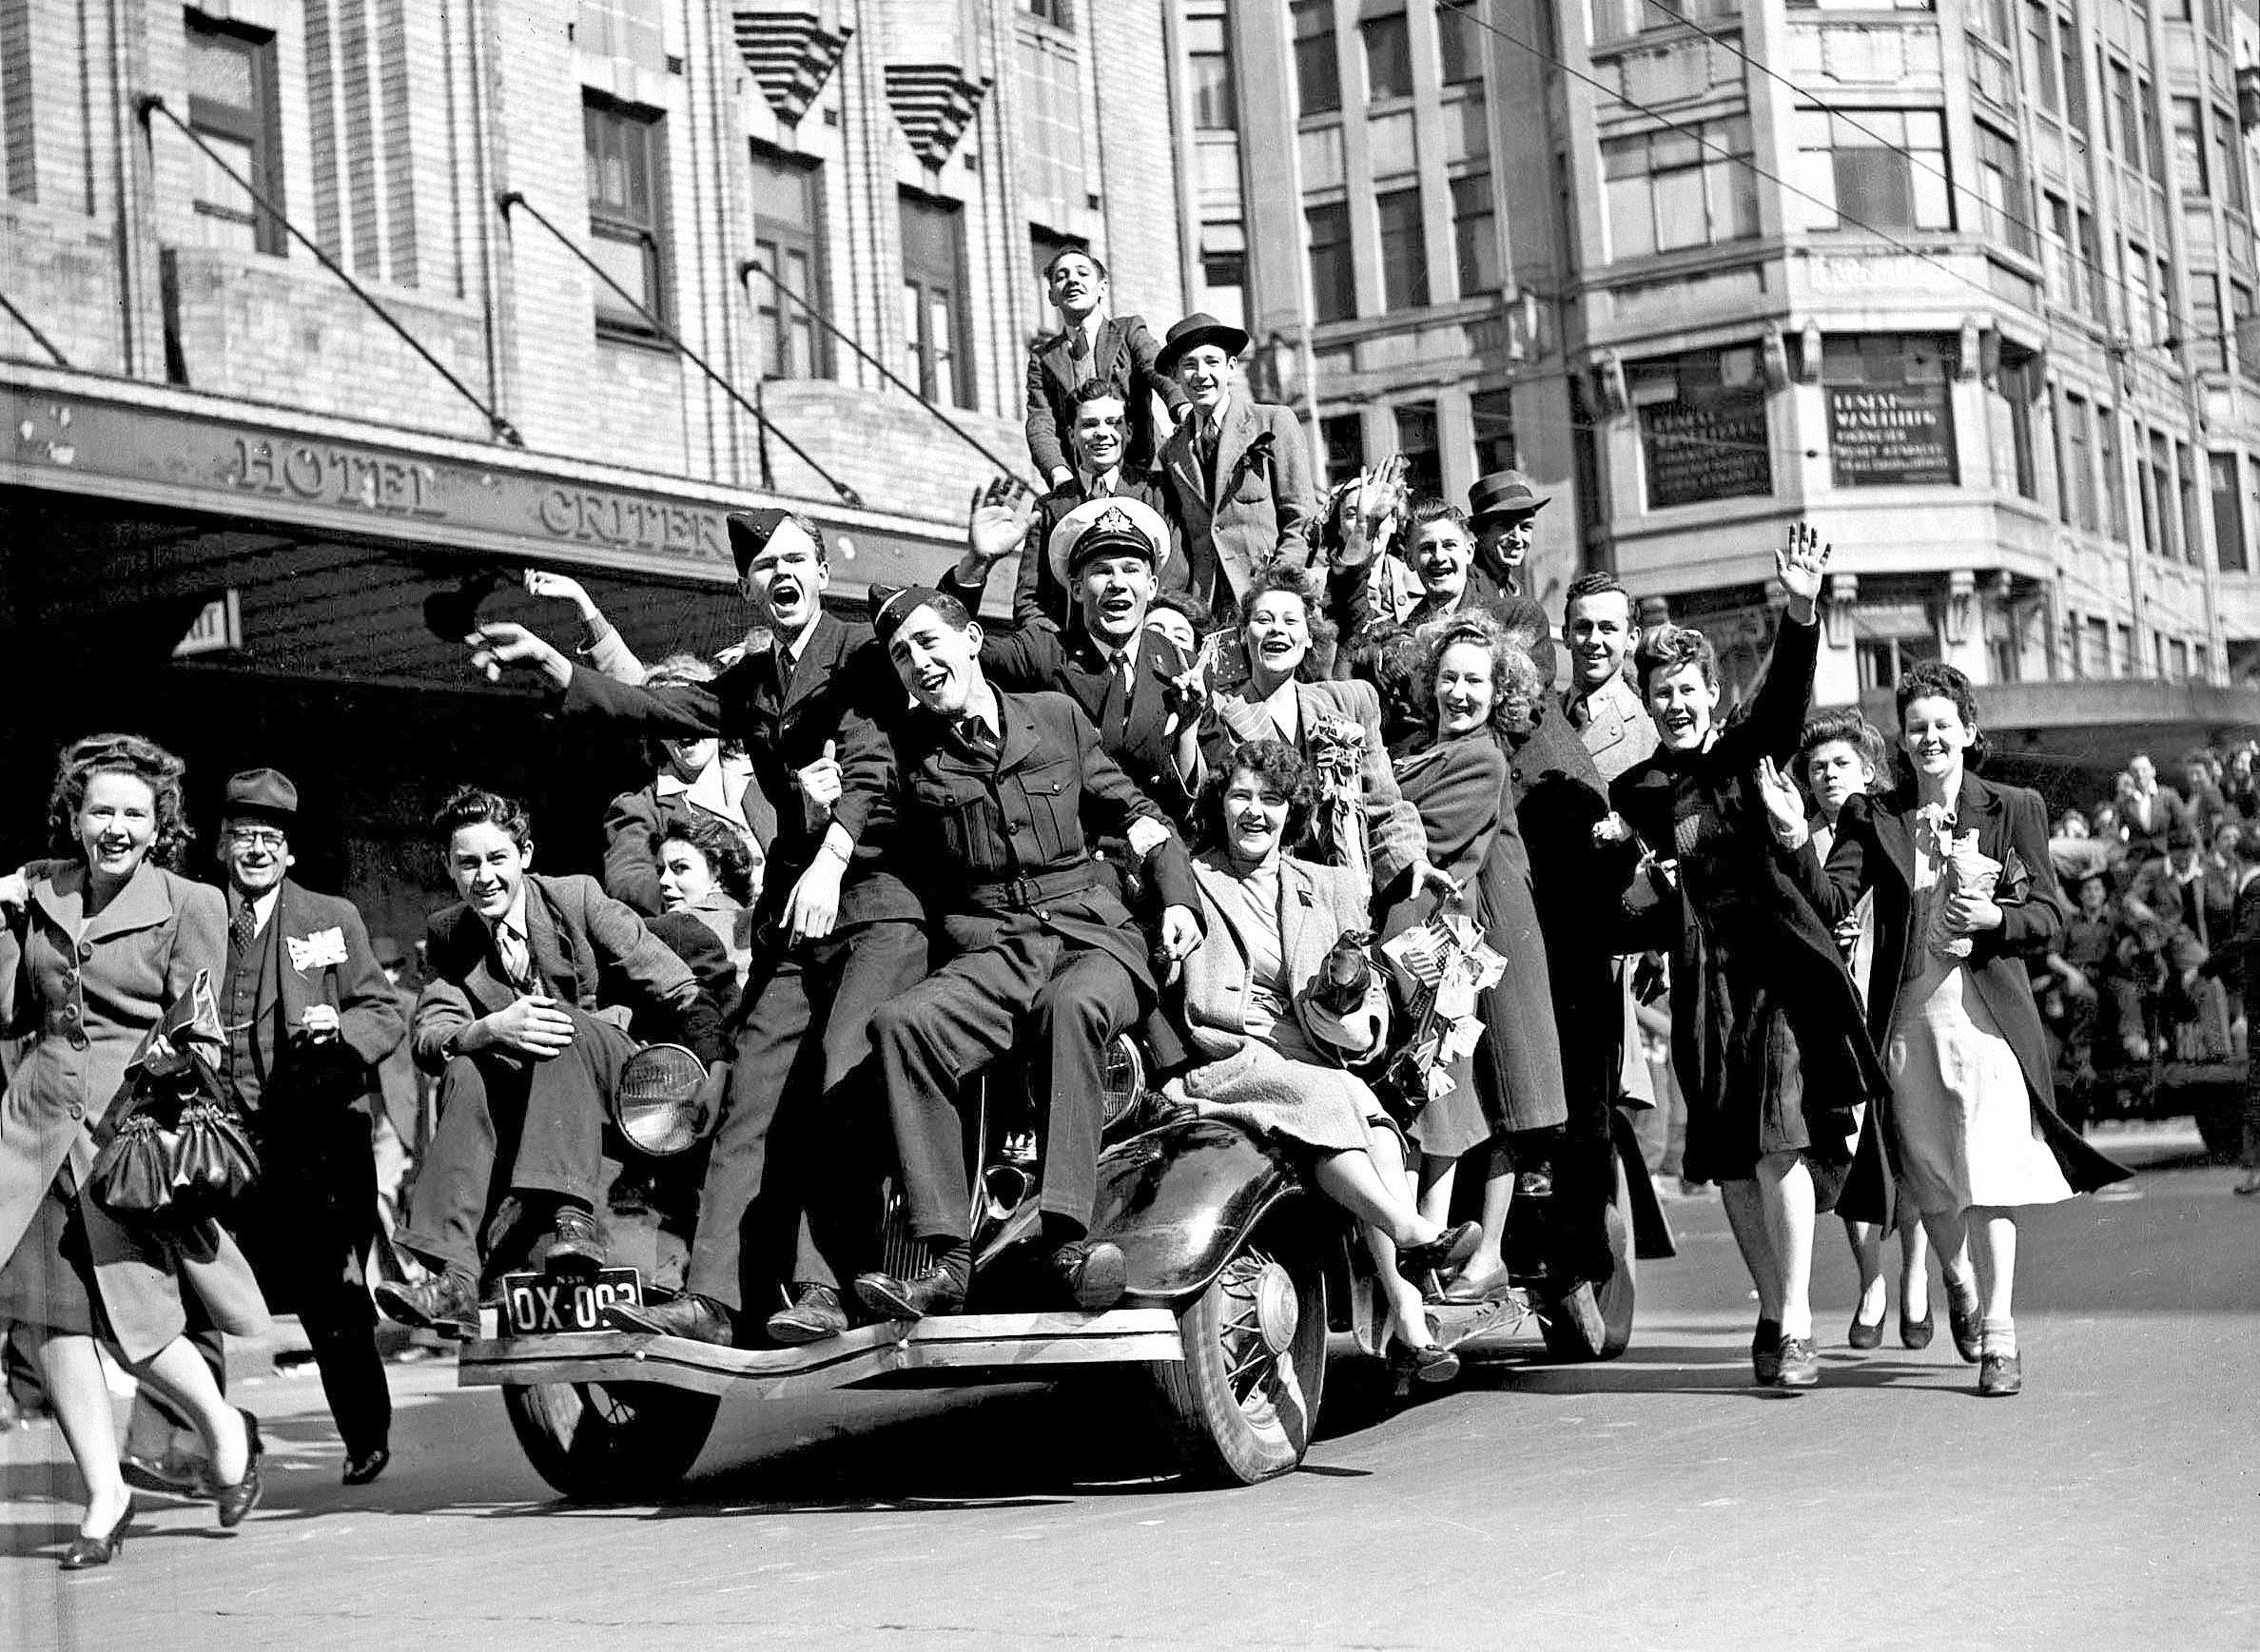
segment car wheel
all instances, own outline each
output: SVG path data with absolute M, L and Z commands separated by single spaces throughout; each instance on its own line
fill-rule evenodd
M 594 1503 L 656 1502 L 672 1494 L 697 1459 L 716 1416 L 719 1397 L 660 1384 L 589 1382 L 505 1386 L 502 1397 L 516 1435 L 531 1466 L 548 1485 L 567 1499 Z
M 1315 1250 L 1290 1229 L 1274 1224 L 1259 1230 L 1207 1288 L 1181 1308 L 1177 1315 L 1185 1356 L 1180 1362 L 1157 1362 L 1148 1368 L 1154 1393 L 1181 1472 L 1197 1482 L 1249 1485 L 1286 1472 L 1299 1464 L 1309 1445 L 1319 1409 L 1326 1366 L 1327 1309 L 1325 1279 Z
M 1624 1353 L 1631 1338 L 1636 1291 L 1636 1271 L 1630 1187 L 1622 1152 L 1614 1154 L 1614 1190 L 1611 1204 L 1605 1214 L 1606 1242 L 1612 1266 L 1608 1276 L 1597 1284 L 1580 1282 L 1573 1292 L 1587 1294 L 1590 1305 L 1564 1299 L 1539 1314 L 1541 1334 L 1549 1353 L 1559 1360 L 1578 1363 L 1612 1359 Z

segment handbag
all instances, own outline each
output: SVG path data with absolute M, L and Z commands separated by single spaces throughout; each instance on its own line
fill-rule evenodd
M 237 1101 L 198 1043 L 217 1043 L 220 1023 L 206 973 L 200 973 L 193 987 L 154 1030 L 130 1064 L 119 1119 L 98 1151 L 88 1176 L 88 1190 L 98 1205 L 115 1217 L 145 1223 L 159 1218 L 191 1223 L 222 1215 L 242 1200 L 260 1176 L 260 1158 Z

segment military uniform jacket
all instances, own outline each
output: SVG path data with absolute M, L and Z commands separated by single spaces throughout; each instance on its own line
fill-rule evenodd
M 561 701 L 562 711 L 611 716 L 648 733 L 684 738 L 712 734 L 742 743 L 754 768 L 754 784 L 775 811 L 776 831 L 770 848 L 760 909 L 766 918 L 775 917 L 813 857 L 824 832 L 810 827 L 793 776 L 821 757 L 826 741 L 833 741 L 848 784 L 832 816 L 858 845 L 842 884 L 837 923 L 843 927 L 886 919 L 920 920 L 924 909 L 892 867 L 886 814 L 893 757 L 883 726 L 901 715 L 904 690 L 868 628 L 825 613 L 786 678 L 770 650 L 749 652 L 710 684 L 686 684 L 656 690 L 622 685 L 591 671 L 575 670 Z
M 1095 729 L 1072 698 L 1056 692 L 1000 692 L 996 693 L 1002 746 L 993 758 L 975 748 L 952 722 L 920 708 L 896 733 L 897 768 L 894 782 L 904 841 L 919 844 L 927 903 L 953 947 L 960 952 L 993 946 L 1025 923 L 1116 958 L 1150 1001 L 1156 988 L 1147 957 L 1148 944 L 1092 853 L 1094 836 L 1120 836 L 1140 817 L 1166 826 L 1159 809 L 1101 748 Z M 1174 832 L 1151 859 L 1159 904 L 1201 909 L 1187 853 Z

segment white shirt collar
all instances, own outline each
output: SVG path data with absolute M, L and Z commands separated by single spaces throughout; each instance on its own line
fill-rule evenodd
M 526 909 L 527 892 L 525 884 L 521 880 L 510 909 L 499 919 L 492 922 L 490 928 L 498 931 L 507 927 L 530 944 L 530 932 L 526 921 Z
M 1105 492 L 1110 496 L 1120 494 L 1122 483 L 1120 464 L 1113 468 L 1102 472 L 1083 471 L 1084 490 L 1086 496 L 1097 496 L 1100 492 L 1100 483 L 1105 483 Z
M 773 637 L 773 646 L 780 658 L 796 663 L 804 656 L 822 622 L 822 616 L 820 612 L 796 637 L 789 642 L 781 636 Z

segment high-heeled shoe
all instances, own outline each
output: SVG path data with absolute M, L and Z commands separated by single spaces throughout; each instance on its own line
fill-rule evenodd
M 1926 1349 L 1932 1341 L 1935 1331 L 1935 1310 L 1926 1305 L 1926 1312 L 1919 1321 L 1909 1318 L 1902 1300 L 1900 1316 L 1900 1338 L 1904 1349 L 1916 1351 Z
M 1859 1351 L 1870 1351 L 1880 1347 L 1883 1331 L 1883 1323 L 1880 1318 L 1872 1324 L 1861 1320 L 1857 1305 L 1847 1331 L 1847 1347 Z
M 1393 1370 L 1406 1374 L 1414 1382 L 1437 1385 L 1452 1381 L 1461 1371 L 1461 1360 L 1453 1351 L 1434 1343 L 1413 1348 L 1399 1342 L 1393 1347 L 1390 1361 Z
M 122 1550 L 127 1530 L 138 1510 L 130 1494 L 124 1510 L 107 1532 L 97 1536 L 89 1536 L 82 1533 L 74 1537 L 59 1563 L 59 1569 L 68 1570 L 88 1569 L 108 1565 Z
M 256 1417 L 247 1411 L 241 1411 L 246 1435 L 247 1454 L 245 1471 L 240 1480 L 230 1485 L 215 1484 L 212 1491 L 220 1526 L 225 1530 L 238 1526 L 259 1503 L 263 1489 L 260 1467 L 263 1452 L 263 1443 Z
M 1974 1284 L 1968 1291 L 1966 1297 L 1948 1281 L 1948 1314 L 1950 1330 L 1959 1356 L 1965 1363 L 1977 1364 L 1981 1357 L 1982 1307 Z
M 1430 1272 L 1441 1273 L 1464 1262 L 1472 1255 L 1481 1239 L 1481 1226 L 1472 1220 L 1444 1229 L 1434 1239 L 1424 1244 L 1400 1247 L 1398 1251 L 1398 1271 L 1408 1279 L 1418 1285 Z

